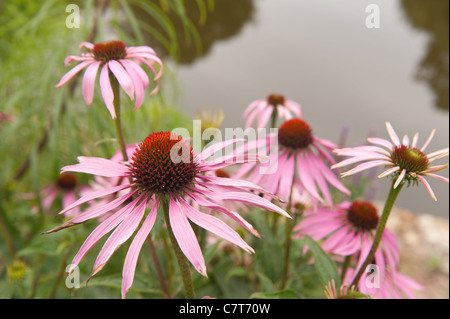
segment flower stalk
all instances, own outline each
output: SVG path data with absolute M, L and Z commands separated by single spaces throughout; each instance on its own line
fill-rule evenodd
M 365 271 L 368 265 L 372 262 L 376 252 L 378 248 L 387 223 L 388 218 L 396 200 L 405 182 L 400 183 L 395 189 L 394 187 L 394 181 L 389 193 L 381 216 L 378 224 L 372 246 L 369 253 L 350 286 L 357 287 L 358 283 Z

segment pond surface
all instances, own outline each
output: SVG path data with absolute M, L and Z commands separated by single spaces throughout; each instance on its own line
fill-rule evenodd
M 192 117 L 201 108 L 222 109 L 226 115 L 222 127 L 243 127 L 242 112 L 251 101 L 263 98 L 272 93 L 280 93 L 302 105 L 305 120 L 309 122 L 317 136 L 337 142 L 344 124 L 350 127 L 347 146 L 355 146 L 363 142 L 369 133 L 386 138 L 385 122 L 390 121 L 399 136 L 419 134 L 419 147 L 423 144 L 434 127 L 438 130 L 426 151 L 431 152 L 449 146 L 448 86 L 448 1 L 430 1 L 356 0 L 334 1 L 298 0 L 217 1 L 215 12 L 210 14 L 203 29 L 209 37 L 204 55 L 180 64 L 176 71 L 181 88 L 180 108 Z M 439 201 L 433 201 L 423 186 L 403 189 L 396 204 L 419 213 L 428 213 L 448 218 L 449 204 L 449 185 L 432 177 L 430 183 Z M 365 23 L 367 16 L 366 5 L 377 4 L 380 10 L 380 28 L 367 28 Z M 385 200 L 391 180 L 386 178 L 380 181 L 376 199 Z M 440 174 L 448 177 L 448 168 Z

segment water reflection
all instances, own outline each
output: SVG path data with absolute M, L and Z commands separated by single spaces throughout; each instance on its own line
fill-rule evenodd
M 440 1 L 403 0 L 402 1 L 402 7 L 408 20 L 414 28 L 425 31 L 430 37 L 426 54 L 423 58 L 420 64 L 416 75 L 419 80 L 428 82 L 429 86 L 435 92 L 435 105 L 441 109 L 449 110 L 449 4 L 448 0 Z
M 253 0 L 214 0 L 213 8 L 208 8 L 206 12 L 206 16 L 202 18 L 202 11 L 199 7 L 196 1 L 184 1 L 184 15 L 196 30 L 192 30 L 186 29 L 186 22 L 173 10 L 169 10 L 162 8 L 159 0 L 148 0 L 143 2 L 149 2 L 161 8 L 167 15 L 167 17 L 173 25 L 176 36 L 177 47 L 176 58 L 177 62 L 181 64 L 190 64 L 198 58 L 207 55 L 213 45 L 216 41 L 230 38 L 238 34 L 244 25 L 251 20 L 254 9 Z M 137 7 L 132 9 L 138 20 L 145 21 L 152 29 L 153 34 L 143 31 L 144 40 L 146 45 L 153 47 L 158 53 L 158 55 L 163 57 L 170 56 L 174 57 L 174 52 L 169 52 L 170 48 L 157 39 L 154 35 L 155 31 L 161 34 L 166 34 L 167 31 L 162 24 L 157 21 L 145 11 Z M 197 40 L 200 44 L 200 48 L 196 42 Z

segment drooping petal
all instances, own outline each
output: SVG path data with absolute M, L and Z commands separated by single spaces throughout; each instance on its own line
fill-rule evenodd
M 143 223 L 132 242 L 129 248 L 124 262 L 123 271 L 123 277 L 122 286 L 121 290 L 122 298 L 125 298 L 127 292 L 133 283 L 136 266 L 139 254 L 141 250 L 142 246 L 149 234 L 155 222 L 157 214 L 157 210 L 159 203 L 159 198 L 155 200 L 155 201 L 151 210 L 145 219 Z
M 104 266 L 110 258 L 115 251 L 126 241 L 131 237 L 135 230 L 138 226 L 143 217 L 145 211 L 147 200 L 143 199 L 144 193 L 136 199 L 136 203 L 140 200 L 142 200 L 141 203 L 134 208 L 124 219 L 113 232 L 106 241 L 101 250 L 94 264 L 92 273 L 91 277 L 100 271 Z
M 137 200 L 135 200 L 117 212 L 113 214 L 104 221 L 92 231 L 83 244 L 74 258 L 72 262 L 71 266 L 68 271 L 69 273 L 78 265 L 81 260 L 90 249 L 105 235 L 119 224 L 122 220 L 126 218 L 135 207 L 137 203 Z
M 108 64 L 105 64 L 100 74 L 100 85 L 102 96 L 106 106 L 108 109 L 113 119 L 116 118 L 115 108 L 113 103 L 114 99 L 114 94 L 111 85 L 109 77 L 109 73 Z
M 63 214 L 73 208 L 80 205 L 97 198 L 103 197 L 120 191 L 127 188 L 129 188 L 133 185 L 128 184 L 124 184 L 118 186 L 91 192 L 83 196 L 71 205 L 70 206 L 63 209 L 59 214 Z
M 133 83 L 129 75 L 123 67 L 119 62 L 114 60 L 110 60 L 109 62 L 108 60 L 108 66 L 111 71 L 112 72 L 122 88 L 130 98 L 133 102 L 135 98 L 135 91 Z
M 145 88 L 140 76 L 139 75 L 133 67 L 134 63 L 127 60 L 122 59 L 120 61 L 125 68 L 129 75 L 133 83 L 134 88 L 135 92 L 135 106 L 133 110 L 137 110 L 142 104 L 144 100 L 144 92 Z
M 250 253 L 254 253 L 254 251 L 239 235 L 239 234 L 226 224 L 217 218 L 207 214 L 202 213 L 195 209 L 183 200 L 180 200 L 179 203 L 181 208 L 188 218 L 193 222 L 203 228 L 223 238 L 240 247 Z
M 78 73 L 82 70 L 95 62 L 95 60 L 89 60 L 81 63 L 76 66 L 68 72 L 61 78 L 59 82 L 56 86 L 56 88 L 62 87 L 65 84 Z
M 194 232 L 178 202 L 171 198 L 169 205 L 169 218 L 171 227 L 176 240 L 181 250 L 197 271 L 203 276 L 207 277 L 206 271 L 206 267 L 204 259 L 201 250 Z
M 266 199 L 252 193 L 236 192 L 229 192 L 222 194 L 212 194 L 209 196 L 215 200 L 233 200 L 251 204 L 272 211 L 276 212 L 289 218 L 292 217 L 282 209 L 272 203 Z
M 92 103 L 94 94 L 96 78 L 97 74 L 99 68 L 102 63 L 101 61 L 97 61 L 89 66 L 86 70 L 84 74 L 82 83 L 83 95 L 87 105 L 90 106 Z
M 237 213 L 233 211 L 229 210 L 221 205 L 211 202 L 202 197 L 197 195 L 194 193 L 188 195 L 194 199 L 198 205 L 212 209 L 220 212 L 225 214 L 233 219 L 238 223 L 245 229 L 257 237 L 261 238 L 261 236 L 257 230 L 248 222 L 241 216 Z
M 417 175 L 417 177 L 424 185 L 432 198 L 436 201 L 437 201 L 437 199 L 432 189 L 431 188 L 431 187 L 424 177 L 420 175 Z
M 322 197 L 318 194 L 314 180 L 311 175 L 311 170 L 309 166 L 302 153 L 298 153 L 297 158 L 297 164 L 298 175 L 300 180 L 304 187 L 308 192 L 309 194 L 320 201 L 323 201 Z

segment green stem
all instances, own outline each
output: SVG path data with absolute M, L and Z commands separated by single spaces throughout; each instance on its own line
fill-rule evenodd
M 285 256 L 283 274 L 282 280 L 281 289 L 284 289 L 287 282 L 289 270 L 289 264 L 291 248 L 292 236 L 292 232 L 295 221 L 295 216 L 296 215 L 292 216 L 292 220 L 286 220 L 285 243 Z M 288 203 L 286 210 L 286 212 L 290 215 L 291 211 L 292 199 L 292 195 L 294 184 L 294 178 L 292 181 Z
M 190 272 L 189 262 L 181 250 L 173 233 L 170 222 L 169 213 L 169 207 L 167 199 L 162 199 L 162 203 L 165 220 L 167 227 L 172 246 L 174 250 L 180 270 L 185 290 L 185 294 L 187 299 L 194 299 L 195 293 L 193 284 Z
M 292 220 L 286 220 L 285 245 L 285 254 L 284 267 L 282 280 L 281 289 L 284 289 L 287 282 L 289 270 L 289 263 L 291 250 L 292 236 L 292 231 L 294 223 L 294 215 Z
M 350 287 L 354 286 L 357 287 L 359 281 L 366 270 L 367 266 L 372 262 L 375 255 L 375 253 L 379 246 L 388 218 L 396 200 L 405 182 L 403 182 L 395 188 L 392 186 L 389 193 L 380 219 L 378 224 L 372 246 L 367 257 L 358 272 L 350 286 Z
M 120 90 L 118 81 L 113 74 L 109 71 L 110 82 L 113 91 L 114 99 L 113 101 L 116 118 L 114 119 L 116 134 L 119 144 L 122 155 L 124 161 L 128 161 L 128 158 L 126 150 L 126 145 L 123 133 L 121 118 L 120 95 Z

